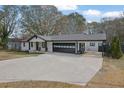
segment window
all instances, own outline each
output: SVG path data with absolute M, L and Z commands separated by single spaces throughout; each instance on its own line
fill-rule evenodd
M 98 46 L 102 46 L 102 43 L 98 43 Z
M 95 46 L 95 43 L 90 43 L 90 46 Z
M 25 42 L 23 42 L 23 47 L 25 47 Z
M 33 42 L 31 42 L 31 47 L 33 47 Z
M 42 42 L 42 48 L 45 48 L 45 42 Z

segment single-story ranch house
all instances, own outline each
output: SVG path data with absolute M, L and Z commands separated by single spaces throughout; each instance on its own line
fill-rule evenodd
M 16 38 L 9 38 L 8 43 L 7 45 L 8 49 L 17 50 L 21 50 L 21 45 L 22 39 Z
M 106 34 L 73 34 L 69 35 L 61 35 L 47 36 L 35 35 L 26 40 L 19 40 L 18 43 L 16 39 L 16 42 L 12 42 L 10 43 L 9 41 L 8 46 L 9 49 L 13 49 L 14 47 L 16 50 L 18 46 L 21 51 L 38 52 L 60 52 L 73 53 L 77 53 L 81 52 L 80 53 L 84 51 L 84 52 L 91 51 L 96 51 L 100 52 L 102 51 L 102 47 L 103 45 L 106 41 Z

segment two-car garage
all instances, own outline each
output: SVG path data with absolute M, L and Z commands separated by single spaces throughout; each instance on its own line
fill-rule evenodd
M 103 51 L 103 47 L 102 42 L 98 41 L 93 42 L 92 40 L 91 42 L 87 41 L 83 42 L 83 41 L 78 42 L 74 42 L 74 41 L 70 43 L 68 42 L 56 42 L 52 43 L 52 48 L 53 52 L 57 52 L 72 53 L 83 53 L 85 51 L 93 51 L 102 52 Z M 93 45 L 91 46 L 92 43 L 94 43 L 94 47 Z
M 75 43 L 53 43 L 53 52 L 58 52 L 71 53 L 75 53 Z
M 94 35 L 96 34 L 91 35 L 81 34 L 74 34 L 70 35 L 61 35 L 49 36 L 45 36 L 35 35 L 30 38 L 24 42 L 22 42 L 23 44 L 21 45 L 24 45 L 26 41 L 29 44 L 30 41 L 31 47 L 27 46 L 23 46 L 22 49 L 22 51 L 24 51 L 26 47 L 26 50 L 30 52 L 30 51 L 32 52 L 36 51 L 37 52 L 57 52 L 74 53 L 78 54 L 83 53 L 88 51 L 92 51 L 101 52 L 103 51 L 103 43 L 107 42 L 106 41 L 106 35 L 102 34 L 98 34 Z

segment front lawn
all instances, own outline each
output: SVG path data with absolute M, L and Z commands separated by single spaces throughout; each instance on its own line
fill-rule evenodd
M 78 85 L 65 83 L 61 82 L 45 81 L 17 81 L 19 82 L 14 82 L 4 83 L 0 83 L 0 88 L 80 88 L 83 86 Z
M 117 60 L 118 59 L 107 58 L 109 57 L 104 57 L 103 65 L 102 69 L 100 69 L 98 73 L 90 80 L 86 86 L 84 86 L 85 87 L 124 87 L 124 55 L 122 58 Z M 83 87 L 83 86 L 75 85 L 73 84 L 69 84 L 60 82 L 56 82 L 42 81 L 23 81 L 19 82 L 5 83 L 0 83 L 0 87 L 49 87 L 47 88 L 52 87 L 50 88 L 55 87 L 53 88 L 57 87 L 61 87 L 60 88 L 64 87 L 68 88 L 69 87 Z M 35 56 L 39 55 L 37 54 L 30 54 L 27 52 L 20 52 L 4 50 L 0 50 L 0 60 L 4 60 L 8 59 L 24 57 Z
M 102 68 L 92 79 L 87 85 L 86 87 L 124 87 L 124 56 L 120 59 L 119 60 L 106 57 L 104 57 L 103 67 Z
M 0 50 L 0 61 L 3 60 L 11 59 L 25 57 L 36 56 L 40 54 L 31 54 L 27 52 L 21 52 L 8 50 Z

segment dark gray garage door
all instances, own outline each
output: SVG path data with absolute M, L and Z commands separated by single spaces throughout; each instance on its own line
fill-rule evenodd
M 75 43 L 53 43 L 53 51 L 56 52 L 60 52 L 71 53 L 75 53 Z

